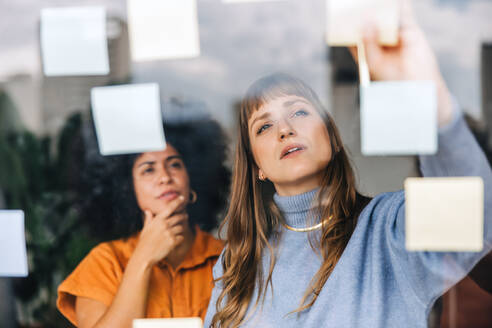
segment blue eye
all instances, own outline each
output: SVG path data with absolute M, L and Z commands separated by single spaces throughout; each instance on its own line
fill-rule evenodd
M 293 116 L 306 116 L 310 114 L 306 111 L 302 109 L 297 111 L 296 111 Z
M 271 125 L 272 124 L 266 124 L 262 125 L 259 129 L 258 128 L 257 135 L 261 134 L 264 130 L 268 129 Z

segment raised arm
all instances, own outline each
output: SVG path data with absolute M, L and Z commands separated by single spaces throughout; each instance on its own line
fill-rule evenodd
M 401 269 L 400 274 L 408 280 L 422 304 L 429 304 L 447 289 L 466 275 L 473 267 L 492 247 L 492 173 L 485 156 L 465 123 L 459 106 L 453 99 L 440 72 L 436 58 L 423 32 L 415 21 L 410 0 L 401 0 L 401 14 L 400 41 L 396 47 L 385 47 L 378 45 L 376 29 L 369 27 L 365 30 L 364 44 L 368 66 L 372 80 L 423 80 L 432 81 L 436 84 L 439 132 L 438 138 L 439 150 L 435 156 L 420 156 L 421 169 L 424 177 L 479 176 L 483 178 L 485 189 L 485 203 L 484 250 L 476 253 L 410 252 L 405 251 L 405 209 L 403 191 L 394 195 L 389 204 L 384 204 L 388 217 L 386 235 Z M 352 54 L 356 57 L 356 51 L 351 49 Z

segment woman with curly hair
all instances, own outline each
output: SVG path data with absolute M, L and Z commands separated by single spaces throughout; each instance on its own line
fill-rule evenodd
M 212 288 L 212 269 L 223 247 L 222 243 L 203 230 L 210 230 L 216 226 L 216 218 L 225 202 L 226 189 L 229 181 L 229 173 L 224 163 L 226 156 L 226 140 L 219 125 L 212 120 L 200 120 L 187 123 L 164 124 L 167 146 L 165 150 L 138 154 L 103 158 L 88 149 L 85 155 L 87 161 L 83 176 L 82 194 L 87 196 L 79 211 L 92 222 L 96 233 L 115 240 L 98 244 L 84 259 L 59 287 L 57 305 L 60 311 L 77 327 L 132 327 L 132 319 L 148 317 L 204 317 Z
M 431 156 L 420 156 L 423 176 L 481 176 L 485 186 L 485 208 L 484 249 L 479 252 L 408 252 L 405 247 L 405 199 L 403 191 L 381 194 L 371 200 L 358 193 L 352 167 L 334 122 L 312 89 L 301 80 L 284 74 L 271 75 L 254 82 L 247 91 L 241 105 L 239 117 L 239 134 L 232 179 L 230 204 L 223 227 L 227 227 L 226 245 L 214 269 L 215 285 L 205 321 L 207 327 L 426 327 L 428 313 L 436 298 L 465 276 L 492 247 L 492 174 L 490 166 L 466 125 L 444 82 L 433 54 L 423 34 L 406 10 L 400 30 L 400 44 L 394 48 L 380 47 L 373 32 L 365 37 L 367 60 L 372 77 L 378 80 L 434 80 L 437 90 L 439 134 L 439 153 Z

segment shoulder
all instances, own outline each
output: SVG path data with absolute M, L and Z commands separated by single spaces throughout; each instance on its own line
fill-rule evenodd
M 224 241 L 221 240 L 215 237 L 210 233 L 209 232 L 201 231 L 198 227 L 197 229 L 197 238 L 198 236 L 198 231 L 200 231 L 200 238 L 202 239 L 205 246 L 206 250 L 210 255 L 219 256 L 222 251 L 224 247 Z
M 191 258 L 194 266 L 208 261 L 215 263 L 217 259 L 222 251 L 224 247 L 224 242 L 216 238 L 211 234 L 202 230 L 196 225 L 195 232 L 195 240 L 191 250 L 192 254 Z
M 405 199 L 404 190 L 394 192 L 388 192 L 379 194 L 372 199 L 361 212 L 358 219 L 357 226 L 358 230 L 365 228 L 369 230 L 386 230 L 393 231 L 396 227 L 401 225 L 402 221 L 400 218 L 404 218 L 404 209 Z
M 225 246 L 220 253 L 213 268 L 213 277 L 214 279 L 218 279 L 223 276 L 224 271 L 223 266 L 223 258 L 224 258 L 227 246 Z M 221 282 L 217 282 L 215 283 L 219 283 Z
M 136 240 L 136 236 L 128 238 L 102 243 L 93 248 L 89 253 L 78 265 L 68 277 L 62 282 L 58 288 L 58 293 L 57 306 L 61 313 L 65 315 L 72 323 L 75 323 L 75 301 L 76 297 L 84 297 L 99 301 L 109 307 L 116 293 L 122 278 L 129 254 L 133 251 Z
M 91 258 L 105 260 L 114 260 L 118 262 L 123 266 L 125 266 L 132 254 L 136 246 L 138 239 L 139 234 L 137 233 L 130 237 L 104 242 L 99 244 L 90 251 L 86 258 Z
M 65 280 L 60 287 L 71 285 L 74 283 L 82 283 L 85 281 L 102 281 L 106 282 L 119 280 L 134 249 L 139 235 L 135 235 L 129 238 L 121 239 L 101 243 L 94 247 L 82 261 L 77 266 L 74 270 Z
M 391 214 L 396 214 L 404 204 L 405 199 L 404 190 L 393 192 L 388 192 L 379 194 L 373 198 L 361 212 L 361 216 L 376 216 L 384 214 L 386 215 Z

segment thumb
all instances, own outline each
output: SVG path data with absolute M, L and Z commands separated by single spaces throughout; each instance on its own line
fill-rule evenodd
M 416 22 L 412 1 L 410 0 L 401 0 L 399 1 L 400 7 L 400 24 L 402 29 L 409 28 L 414 26 L 417 24 Z
M 153 215 L 151 211 L 147 210 L 145 210 L 144 213 L 144 224 L 143 226 L 145 227 L 152 221 L 153 217 Z

